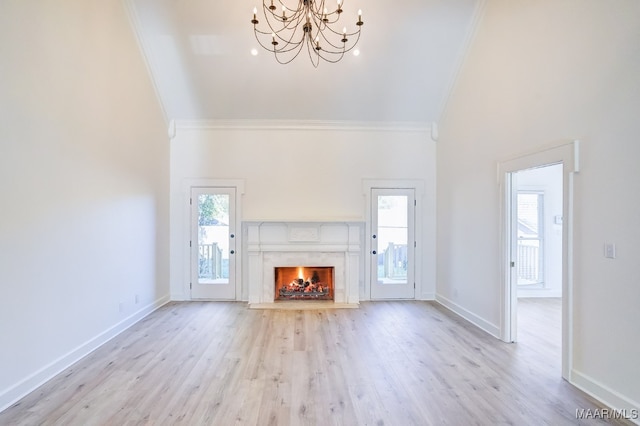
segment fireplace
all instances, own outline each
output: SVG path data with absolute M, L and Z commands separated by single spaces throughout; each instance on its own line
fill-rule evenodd
M 274 272 L 275 280 L 275 300 L 333 300 L 334 267 L 312 266 L 300 267 L 276 267 Z
M 357 307 L 359 302 L 359 289 L 363 259 L 361 255 L 361 244 L 364 226 L 359 222 L 340 221 L 330 222 L 292 222 L 266 221 L 254 222 L 246 221 L 242 224 L 246 229 L 246 247 L 245 254 L 248 288 L 248 301 L 251 308 L 289 308 L 298 305 L 312 306 L 314 301 L 328 306 L 343 307 Z M 283 286 L 287 287 L 294 282 L 291 288 L 280 293 Z M 309 288 L 314 280 L 319 285 Z M 299 269 L 302 265 L 304 269 L 301 276 Z M 313 278 L 316 270 L 317 277 Z

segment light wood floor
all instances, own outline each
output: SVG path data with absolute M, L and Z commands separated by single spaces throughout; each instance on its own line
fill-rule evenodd
M 385 302 L 363 303 L 360 309 L 291 311 L 287 310 L 250 310 L 245 303 L 171 302 L 0 414 L 0 425 L 123 425 L 152 424 L 221 425 L 398 425 L 552 425 L 577 424 L 576 409 L 600 407 L 596 402 L 560 378 L 560 354 L 552 349 L 545 332 L 535 334 L 522 331 L 520 344 L 505 344 L 479 330 L 437 304 L 429 302 Z M 528 311 L 536 311 L 521 303 L 521 325 L 536 318 L 525 319 Z M 604 423 L 589 419 L 588 424 Z

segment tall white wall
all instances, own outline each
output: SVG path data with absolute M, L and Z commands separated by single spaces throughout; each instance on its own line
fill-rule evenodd
M 640 3 L 635 0 L 604 2 L 597 0 L 535 1 L 515 0 L 489 0 L 440 127 L 440 139 L 437 149 L 437 226 L 437 293 L 489 324 L 499 325 L 500 316 L 500 206 L 496 172 L 497 162 L 560 140 L 581 139 L 581 171 L 575 178 L 575 224 L 574 346 L 572 380 L 611 404 L 638 407 L 640 399 L 640 343 L 638 328 L 640 321 L 640 281 L 637 264 L 640 257 L 640 228 L 637 223 L 640 200 L 639 135 L 640 87 Z M 617 244 L 617 258 L 612 260 L 602 256 L 605 241 Z
M 263 220 L 300 221 L 348 220 L 365 221 L 366 206 L 363 185 L 365 179 L 391 180 L 419 180 L 424 183 L 425 193 L 419 195 L 422 202 L 420 222 L 422 229 L 422 243 L 421 258 L 416 260 L 423 266 L 418 297 L 432 297 L 435 292 L 435 180 L 435 143 L 426 130 L 394 128 L 384 129 L 350 125 L 320 125 L 308 123 L 266 124 L 242 123 L 241 125 L 179 126 L 171 144 L 171 239 L 184 244 L 172 244 L 171 279 L 172 299 L 188 298 L 188 284 L 185 280 L 185 270 L 188 266 L 188 259 L 184 255 L 184 247 L 188 245 L 188 222 L 184 207 L 188 200 L 184 185 L 190 179 L 239 179 L 245 182 L 245 193 L 241 199 L 243 220 L 259 221 Z M 243 282 L 244 296 L 248 284 Z
M 0 410 L 168 298 L 168 219 L 169 149 L 164 120 L 122 3 L 117 0 L 94 2 L 75 0 L 60 2 L 9 0 L 0 3 L 0 216 Z

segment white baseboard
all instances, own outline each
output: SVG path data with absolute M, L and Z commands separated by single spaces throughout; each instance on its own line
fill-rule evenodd
M 170 300 L 173 301 L 189 301 L 192 299 L 182 293 L 172 293 L 170 296 Z
M 0 393 L 0 413 L 31 392 L 66 369 L 115 337 L 141 320 L 157 309 L 169 302 L 169 296 L 164 296 L 151 303 L 84 343 L 24 379 L 16 384 Z
M 570 376 L 572 384 L 581 390 L 599 401 L 611 409 L 619 413 L 627 415 L 633 423 L 640 425 L 640 402 L 632 400 L 592 378 L 589 376 L 573 369 Z
M 435 300 L 443 306 L 465 319 L 486 332 L 497 338 L 500 338 L 500 328 L 467 310 L 454 302 L 441 295 L 435 294 Z
M 434 293 L 423 293 L 418 300 L 427 301 L 432 301 L 436 300 L 436 294 Z

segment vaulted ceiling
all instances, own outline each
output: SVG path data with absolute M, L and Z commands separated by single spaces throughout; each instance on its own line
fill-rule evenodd
M 253 7 L 262 5 L 256 0 L 128 0 L 133 23 L 167 117 L 171 120 L 306 120 L 397 123 L 430 123 L 438 120 L 464 54 L 481 0 L 345 0 L 343 16 L 347 26 L 356 20 L 357 9 L 362 9 L 364 24 L 359 46 L 360 56 L 348 55 L 337 64 L 321 63 L 317 69 L 312 66 L 307 56 L 301 55 L 289 65 L 279 65 L 270 53 L 259 47 L 254 36 L 251 21 Z M 259 54 L 252 57 L 251 48 L 258 48 Z M 285 4 L 295 5 L 294 0 L 284 0 Z

